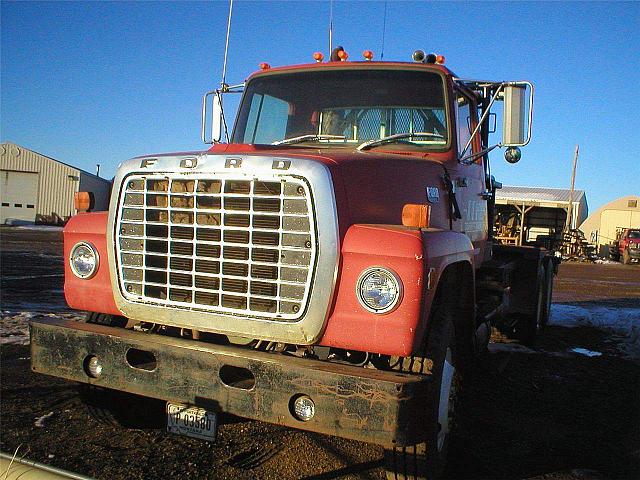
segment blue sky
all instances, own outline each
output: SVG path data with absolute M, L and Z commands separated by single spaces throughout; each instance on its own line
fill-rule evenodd
M 221 81 L 228 2 L 1 2 L 1 110 L 0 137 L 92 172 L 100 162 L 102 175 L 112 177 L 119 161 L 141 154 L 204 148 L 199 138 L 201 95 Z M 590 211 L 620 196 L 640 193 L 640 137 L 638 124 L 640 73 L 640 2 L 510 2 L 388 2 L 384 60 L 408 60 L 417 47 L 446 55 L 447 65 L 461 77 L 497 80 L 530 80 L 537 86 L 533 142 L 523 149 L 523 158 L 518 165 L 507 165 L 499 150 L 492 154 L 493 173 L 505 184 L 569 188 L 574 145 L 581 144 L 576 187 L 586 190 Z M 227 81 L 238 84 L 264 61 L 274 66 L 311 61 L 313 51 L 328 53 L 329 2 L 263 2 L 235 1 Z M 380 58 L 385 2 L 334 1 L 334 6 L 334 44 L 342 44 L 354 60 L 367 48 Z

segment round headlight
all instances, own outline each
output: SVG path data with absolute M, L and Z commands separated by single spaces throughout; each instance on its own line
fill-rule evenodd
M 80 242 L 73 247 L 70 254 L 70 265 L 71 269 L 76 276 L 83 279 L 88 279 L 94 276 L 97 271 L 99 263 L 99 257 L 97 251 L 90 243 L 84 242 Z
M 375 313 L 386 313 L 391 311 L 398 306 L 402 295 L 402 283 L 396 274 L 389 270 L 379 267 L 375 267 L 366 270 L 361 274 L 357 284 L 357 295 L 360 302 L 365 309 Z

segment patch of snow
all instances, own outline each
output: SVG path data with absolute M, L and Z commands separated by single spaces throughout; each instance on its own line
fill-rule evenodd
M 16 224 L 12 226 L 17 229 L 26 230 L 35 230 L 58 231 L 62 231 L 64 227 L 63 226 L 45 225 L 40 225 L 30 224 L 18 225 Z
M 578 354 L 590 357 L 593 357 L 602 356 L 602 352 L 592 351 L 587 349 L 581 348 L 572 348 L 570 351 Z
M 622 352 L 631 357 L 640 358 L 640 308 L 613 307 L 594 305 L 590 306 L 561 304 L 552 304 L 549 325 L 568 327 L 591 327 L 599 329 L 612 335 Z
M 13 276 L 5 276 L 4 275 L 3 280 L 17 280 L 30 279 L 43 278 L 58 277 L 62 277 L 65 275 L 62 273 L 60 274 L 53 274 L 35 275 Z
M 50 418 L 54 416 L 54 412 L 51 412 L 47 414 L 42 416 L 35 419 L 34 425 L 39 428 L 44 427 L 44 422 Z
M 593 262 L 597 264 L 611 265 L 615 264 L 618 265 L 621 263 L 607 259 L 598 259 Z
M 11 344 L 28 345 L 30 340 L 29 337 L 29 321 L 36 318 L 58 318 L 79 320 L 83 314 L 73 313 L 64 313 L 60 314 L 50 313 L 45 314 L 32 311 L 27 311 L 13 312 L 4 310 L 0 316 L 0 344 Z
M 490 353 L 540 353 L 537 351 L 529 348 L 523 345 L 516 343 L 489 343 L 488 347 L 487 347 Z

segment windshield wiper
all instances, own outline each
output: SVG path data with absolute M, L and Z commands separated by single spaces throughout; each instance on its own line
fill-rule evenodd
M 383 138 L 366 141 L 359 145 L 357 148 L 358 151 L 366 150 L 373 147 L 389 143 L 393 143 L 399 140 L 416 137 L 430 137 L 435 138 L 443 141 L 445 137 L 441 135 L 436 133 L 424 132 L 413 132 L 411 133 L 407 132 L 405 133 L 400 133 L 384 137 Z
M 271 143 L 271 145 L 286 145 L 291 144 L 302 143 L 307 141 L 326 140 L 344 140 L 346 136 L 339 135 L 317 134 L 308 134 L 299 136 L 285 139 L 277 141 Z

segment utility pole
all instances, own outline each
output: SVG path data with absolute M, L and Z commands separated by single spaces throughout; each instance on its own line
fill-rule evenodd
M 567 213 L 567 217 L 565 227 L 565 231 L 569 231 L 572 227 L 573 211 L 573 201 L 575 182 L 576 171 L 577 163 L 579 152 L 579 145 L 576 145 L 575 150 L 573 162 L 573 166 L 571 180 L 571 184 L 569 202 Z

